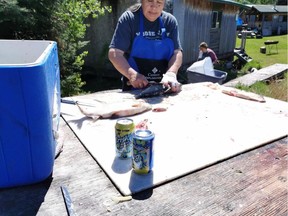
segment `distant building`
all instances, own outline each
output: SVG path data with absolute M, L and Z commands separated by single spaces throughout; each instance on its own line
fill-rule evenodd
M 183 64 L 189 64 L 197 60 L 199 48 L 199 44 L 204 41 L 208 44 L 211 49 L 213 49 L 219 58 L 223 58 L 232 57 L 236 43 L 236 32 L 237 24 L 236 20 L 239 9 L 245 6 L 232 0 L 174 0 L 173 12 L 179 23 L 180 38 L 183 48 Z
M 287 5 L 247 5 L 248 8 L 243 12 L 242 19 L 243 19 L 245 23 L 247 23 L 249 28 L 254 29 L 259 29 L 263 36 L 267 36 L 279 34 L 286 34 L 287 32 Z

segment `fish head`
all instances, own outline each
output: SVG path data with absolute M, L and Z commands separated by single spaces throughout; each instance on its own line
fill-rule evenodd
M 155 84 L 151 84 L 141 92 L 137 95 L 136 96 L 135 95 L 136 99 L 148 97 L 157 96 L 161 95 L 169 91 L 170 89 L 169 85 L 168 87 L 164 85 L 161 83 L 157 83 Z

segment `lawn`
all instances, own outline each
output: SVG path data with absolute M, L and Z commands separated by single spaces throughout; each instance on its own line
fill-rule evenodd
M 245 70 L 251 66 L 255 67 L 259 64 L 262 68 L 278 63 L 288 64 L 287 55 L 287 35 L 282 35 L 280 36 L 263 37 L 262 39 L 250 38 L 246 39 L 246 52 L 249 56 L 253 58 L 254 61 L 246 65 L 243 69 Z M 287 72 L 283 79 L 271 81 L 268 86 L 265 82 L 258 82 L 253 85 L 249 87 L 245 86 L 238 86 L 236 87 L 244 90 L 251 91 L 263 95 L 286 101 L 288 100 L 287 95 L 287 89 L 288 85 L 287 78 Z M 273 54 L 264 54 L 260 53 L 260 47 L 265 46 L 264 42 L 269 40 L 279 41 L 278 46 L 278 54 L 274 52 L 277 50 L 273 48 Z M 241 39 L 237 38 L 236 47 L 240 47 Z M 267 46 L 266 49 L 267 52 Z
M 246 47 L 245 49 L 247 54 L 251 57 L 256 61 L 260 63 L 261 67 L 266 67 L 273 64 L 278 63 L 288 64 L 287 55 L 287 35 L 282 35 L 278 36 L 274 36 L 264 37 L 261 39 L 252 38 L 248 37 L 246 41 Z M 264 42 L 268 40 L 270 40 L 279 41 L 278 46 L 278 55 L 275 51 L 275 47 L 273 50 L 273 54 L 264 54 L 260 53 L 260 47 L 265 46 Z M 240 47 L 241 41 L 241 39 L 237 38 L 236 45 L 236 47 Z M 268 51 L 267 47 L 266 46 L 266 51 Z
M 260 82 L 257 82 L 251 86 L 250 87 L 241 85 L 236 86 L 236 88 L 256 93 L 262 95 L 285 101 L 287 101 L 288 103 L 288 78 L 287 73 L 286 73 L 283 79 L 273 80 L 268 84 L 264 82 L 258 81 Z

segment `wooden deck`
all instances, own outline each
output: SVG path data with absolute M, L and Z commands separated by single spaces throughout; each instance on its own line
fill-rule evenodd
M 232 80 L 224 84 L 224 86 L 235 87 L 235 86 L 240 84 L 241 85 L 250 86 L 259 81 L 262 81 L 267 80 L 271 78 L 283 75 L 283 73 L 287 72 L 288 66 L 288 64 L 275 64 L 261 69 L 249 74 L 247 74 L 238 78 Z
M 288 212 L 287 200 L 288 196 L 288 189 L 287 174 L 288 162 L 287 137 L 224 161 L 204 169 L 155 188 L 133 195 L 133 200 L 117 204 L 112 202 L 111 198 L 120 195 L 109 179 L 85 149 L 62 119 L 61 122 L 59 143 L 64 144 L 63 151 L 55 161 L 53 177 L 44 182 L 34 185 L 0 190 L 0 216 L 13 215 L 67 215 L 65 206 L 60 187 L 62 185 L 66 186 L 74 204 L 74 208 L 78 215 L 92 216 L 97 215 L 197 215 L 245 215 L 286 216 Z

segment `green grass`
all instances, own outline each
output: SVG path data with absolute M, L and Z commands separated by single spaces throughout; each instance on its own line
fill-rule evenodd
M 247 54 L 255 61 L 261 65 L 261 67 L 265 67 L 278 63 L 288 64 L 287 55 L 287 35 L 282 35 L 278 36 L 274 36 L 264 37 L 261 39 L 252 38 L 248 37 L 246 41 L 246 45 L 245 49 Z M 268 40 L 270 40 L 279 41 L 278 46 L 278 54 L 274 52 L 276 51 L 275 46 L 273 50 L 273 53 L 269 54 L 265 54 L 260 53 L 260 47 L 265 46 L 264 42 Z M 241 41 L 241 39 L 237 38 L 236 45 L 236 47 L 240 47 Z M 268 50 L 266 46 L 266 53 L 267 53 Z
M 265 96 L 270 97 L 288 102 L 288 77 L 286 72 L 283 79 L 274 80 L 272 81 L 268 84 L 264 82 L 257 82 L 251 86 L 250 87 L 241 85 L 237 85 L 236 88 L 252 92 Z
M 254 59 L 248 63 L 238 72 L 238 76 L 246 73 L 250 68 L 254 67 L 258 69 L 272 65 L 277 63 L 288 64 L 287 51 L 287 41 L 288 39 L 287 35 L 282 35 L 278 36 L 274 36 L 264 37 L 261 39 L 251 38 L 247 37 L 245 50 L 248 55 Z M 288 89 L 287 72 L 283 79 L 274 80 L 269 83 L 262 82 L 258 82 L 249 87 L 239 85 L 235 87 L 244 90 L 253 92 L 261 95 L 266 96 L 285 101 L 287 101 Z M 266 45 L 266 54 L 260 53 L 260 47 L 265 46 L 264 42 L 268 40 L 279 41 L 278 45 L 278 55 L 274 46 L 270 55 L 267 51 L 269 50 Z M 241 39 L 237 38 L 236 47 L 240 47 Z

